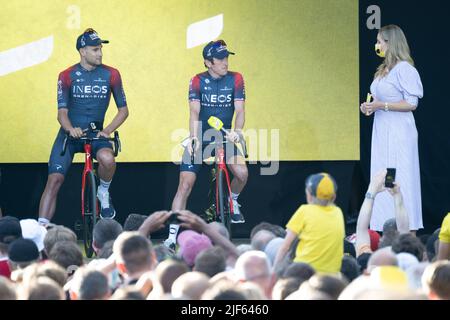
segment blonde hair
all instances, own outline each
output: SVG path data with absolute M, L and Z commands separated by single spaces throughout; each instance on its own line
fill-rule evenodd
M 401 28 L 396 25 L 388 25 L 381 28 L 378 33 L 381 37 L 388 45 L 385 58 L 383 62 L 377 69 L 375 74 L 375 78 L 379 77 L 383 77 L 387 75 L 389 71 L 393 69 L 396 64 L 401 61 L 406 61 L 414 67 L 414 62 L 410 54 L 410 50 L 408 45 L 407 40 Z

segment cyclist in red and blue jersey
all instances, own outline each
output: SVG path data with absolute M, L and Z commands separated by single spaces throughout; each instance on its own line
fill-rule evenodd
M 57 89 L 58 111 L 58 120 L 61 126 L 53 145 L 48 166 L 49 170 L 48 180 L 40 202 L 39 213 L 39 222 L 43 225 L 47 225 L 53 216 L 55 211 L 57 195 L 66 174 L 72 162 L 74 154 L 78 152 L 83 152 L 83 146 L 82 142 L 72 141 L 68 146 L 67 151 L 64 156 L 60 156 L 66 132 L 73 138 L 79 138 L 87 134 L 105 137 L 109 137 L 125 120 L 129 114 L 120 74 L 117 69 L 102 64 L 102 44 L 110 41 L 100 39 L 95 30 L 89 28 L 77 38 L 76 47 L 80 55 L 80 62 L 59 73 Z M 109 189 L 116 167 L 112 145 L 107 141 L 97 140 L 92 143 L 93 156 L 99 162 L 98 175 L 100 179 L 97 196 L 101 204 L 101 217 L 112 219 L 116 214 L 109 195 Z M 112 93 L 118 110 L 116 115 L 108 126 L 102 127 Z M 99 131 L 95 133 L 89 130 L 94 123 Z
M 231 129 L 233 116 L 235 116 L 234 130 L 230 130 L 230 134 L 225 137 L 230 141 L 238 142 L 245 120 L 245 96 L 244 81 L 241 73 L 228 71 L 228 56 L 234 52 L 228 51 L 226 43 L 222 40 L 209 42 L 203 49 L 204 64 L 208 70 L 193 77 L 190 82 L 189 93 L 190 119 L 189 118 L 190 140 L 184 153 L 180 169 L 179 187 L 172 203 L 172 212 L 185 209 L 188 198 L 202 165 L 202 159 L 210 157 L 214 152 L 214 148 L 206 148 L 209 143 L 221 137 L 221 133 L 209 127 L 207 121 L 210 116 L 215 116 L 222 120 L 225 129 Z M 248 176 L 248 170 L 244 158 L 234 144 L 228 144 L 225 148 L 227 165 L 234 177 L 231 183 L 234 213 L 232 217 L 232 223 L 241 223 L 245 222 L 237 201 L 239 195 L 246 184 Z M 170 246 L 170 242 L 174 242 L 178 230 L 176 225 L 171 225 L 169 237 L 164 244 Z M 195 153 L 195 161 L 191 163 L 191 152 Z M 194 140 L 196 150 L 192 150 L 192 140 Z

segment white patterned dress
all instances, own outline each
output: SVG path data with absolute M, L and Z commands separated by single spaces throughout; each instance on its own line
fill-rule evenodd
M 371 160 L 371 178 L 382 169 L 389 168 L 396 168 L 396 181 L 400 184 L 400 188 L 409 217 L 410 230 L 416 230 L 423 228 L 421 196 L 420 173 L 418 147 L 418 134 L 412 112 L 401 112 L 377 110 L 374 115 L 374 121 L 372 135 Z M 384 77 L 375 79 L 372 83 L 370 89 L 374 99 L 384 102 L 395 103 L 404 100 L 412 105 L 418 106 L 418 99 L 423 97 L 423 88 L 420 77 L 416 69 L 406 61 L 401 61 Z M 370 223 L 370 230 L 382 231 L 383 225 L 386 220 L 394 217 L 394 203 L 391 195 L 386 191 L 377 195 L 374 204 L 372 216 Z

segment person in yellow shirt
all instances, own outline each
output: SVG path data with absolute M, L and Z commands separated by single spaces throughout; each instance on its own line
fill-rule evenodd
M 296 250 L 294 262 L 302 262 L 310 264 L 317 272 L 328 273 L 337 273 L 340 271 L 343 255 L 343 240 L 345 236 L 345 231 L 344 218 L 341 209 L 334 204 L 336 197 L 337 185 L 334 179 L 328 173 L 320 173 L 309 176 L 306 181 L 306 190 L 307 204 L 301 206 L 290 219 L 286 226 L 287 232 L 286 236 L 279 250 L 274 263 L 275 269 L 285 257 L 291 245 L 297 237 L 300 240 Z
M 439 246 L 437 260 L 446 260 L 444 259 L 450 260 L 450 213 L 448 213 L 443 221 L 439 235 Z

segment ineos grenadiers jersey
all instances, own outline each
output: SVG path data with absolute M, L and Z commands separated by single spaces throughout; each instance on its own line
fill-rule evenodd
M 242 75 L 237 72 L 233 72 L 229 71 L 225 76 L 215 79 L 207 72 L 199 73 L 191 79 L 189 87 L 189 101 L 199 101 L 201 106 L 200 110 L 199 119 L 202 123 L 202 131 L 204 132 L 210 128 L 207 121 L 210 116 L 218 117 L 224 124 L 224 128 L 229 129 L 232 127 L 232 121 L 235 109 L 234 104 L 235 101 L 245 101 L 245 95 L 244 81 Z
M 61 72 L 58 79 L 58 91 L 57 95 L 58 105 L 58 109 L 64 108 L 68 108 L 68 115 L 73 127 L 87 127 L 89 123 L 94 121 L 103 123 L 106 111 L 108 107 L 112 93 L 118 109 L 126 106 L 126 98 L 124 93 L 120 74 L 118 70 L 105 65 L 101 65 L 90 71 L 86 70 L 79 63 Z

